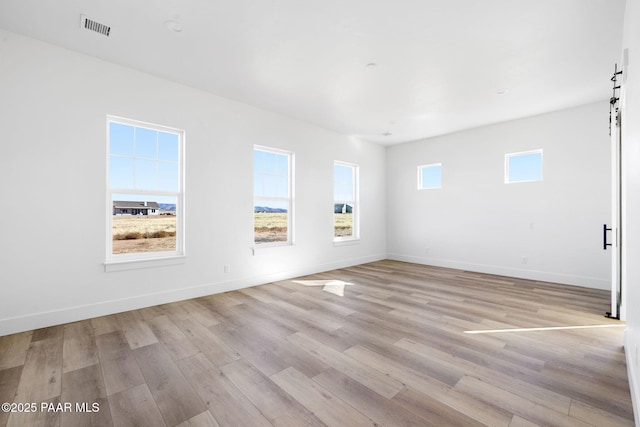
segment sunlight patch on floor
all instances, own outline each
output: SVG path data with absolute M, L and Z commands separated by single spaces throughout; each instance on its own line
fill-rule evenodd
M 521 332 L 542 331 L 565 330 L 587 329 L 600 328 L 614 328 L 625 327 L 625 324 L 602 324 L 598 325 L 567 326 L 547 327 L 525 328 L 496 329 L 490 330 L 474 330 L 464 331 L 464 333 L 469 334 L 503 333 L 508 332 Z
M 323 286 L 323 291 L 339 296 L 344 296 L 344 292 L 345 286 L 353 285 L 353 283 L 350 283 L 339 280 L 295 280 L 292 282 L 308 286 Z

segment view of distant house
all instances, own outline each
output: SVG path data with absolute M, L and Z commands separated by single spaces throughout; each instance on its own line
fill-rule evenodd
M 335 203 L 334 206 L 334 213 L 353 213 L 353 208 L 351 205 L 342 203 Z
M 149 202 L 127 201 L 113 201 L 113 215 L 158 215 L 161 213 L 161 209 L 157 202 Z

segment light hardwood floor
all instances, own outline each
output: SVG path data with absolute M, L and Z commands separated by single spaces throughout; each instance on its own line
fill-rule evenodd
M 0 426 L 234 426 L 445 426 L 633 426 L 633 420 L 620 323 L 603 317 L 609 300 L 609 292 L 388 261 L 382 261 L 306 277 L 301 279 L 335 279 L 351 282 L 342 297 L 291 281 L 287 281 L 12 335 L 0 337 L 0 402 L 37 403 L 35 413 L 0 413 Z M 615 325 L 607 328 L 561 329 L 470 334 L 465 331 L 582 326 L 587 325 Z M 72 412 L 42 411 L 42 402 L 50 409 L 71 402 Z M 100 411 L 77 413 L 75 404 L 95 404 Z

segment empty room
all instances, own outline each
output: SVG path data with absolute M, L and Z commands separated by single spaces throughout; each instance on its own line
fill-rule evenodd
M 0 426 L 582 426 L 638 426 L 640 319 L 640 200 L 640 0 L 420 1 L 203 1 L 2 0 L 0 10 Z

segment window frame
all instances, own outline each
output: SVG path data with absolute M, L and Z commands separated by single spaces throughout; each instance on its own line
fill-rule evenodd
M 260 145 L 254 145 L 252 150 L 253 158 L 253 196 L 252 201 L 253 215 L 253 246 L 261 248 L 283 246 L 293 246 L 295 242 L 294 237 L 295 236 L 294 227 L 295 200 L 294 199 L 295 191 L 294 187 L 295 157 L 295 153 L 287 150 Z M 288 185 L 287 197 L 278 197 L 256 196 L 256 192 L 255 183 L 256 177 L 255 152 L 260 151 L 273 154 L 282 155 L 287 157 Z M 265 242 L 256 242 L 255 227 L 255 209 L 257 200 L 281 202 L 285 202 L 287 206 L 287 241 Z
M 176 263 L 171 261 L 185 256 L 185 220 L 184 197 L 185 175 L 185 131 L 176 128 L 107 114 L 106 123 L 106 196 L 107 203 L 106 210 L 107 215 L 106 228 L 106 250 L 105 271 L 118 271 L 124 268 L 116 265 L 129 264 L 123 269 L 136 268 L 148 266 L 161 266 L 166 264 L 157 261 L 169 260 L 168 264 Z M 111 188 L 110 166 L 111 160 L 111 142 L 110 127 L 112 123 L 176 135 L 178 139 L 178 152 L 177 191 L 146 190 L 133 188 Z M 113 254 L 113 203 L 115 194 L 122 195 L 132 195 L 166 197 L 175 197 L 176 203 L 176 250 L 117 254 Z M 125 157 L 136 158 L 135 153 L 134 155 Z M 115 264 L 117 267 L 108 267 Z M 162 161 L 158 159 L 156 163 Z
M 333 191 L 334 195 L 333 200 L 333 231 L 333 239 L 334 243 L 345 242 L 351 242 L 360 240 L 360 219 L 359 184 L 359 170 L 360 168 L 358 164 L 342 161 L 334 160 L 333 165 Z M 339 203 L 351 204 L 353 213 L 352 220 L 352 236 L 335 236 L 335 205 Z M 335 195 L 336 187 L 335 166 L 340 166 L 352 168 L 352 192 L 354 199 L 352 200 L 348 200 L 336 199 Z
M 434 163 L 423 165 L 419 165 L 417 168 L 417 190 L 435 190 L 443 188 L 442 181 L 442 163 L 440 162 L 438 163 Z M 437 186 L 429 187 L 425 187 L 421 184 L 423 184 L 423 170 L 428 169 L 434 168 L 439 166 L 440 170 L 440 185 L 436 187 Z
M 505 154 L 504 179 L 505 184 L 514 184 L 530 182 L 540 182 L 544 181 L 544 157 L 543 148 L 537 149 L 517 152 L 507 153 Z M 516 180 L 514 181 L 510 180 L 510 166 L 509 159 L 520 156 L 532 155 L 533 154 L 540 154 L 540 179 L 534 179 Z

